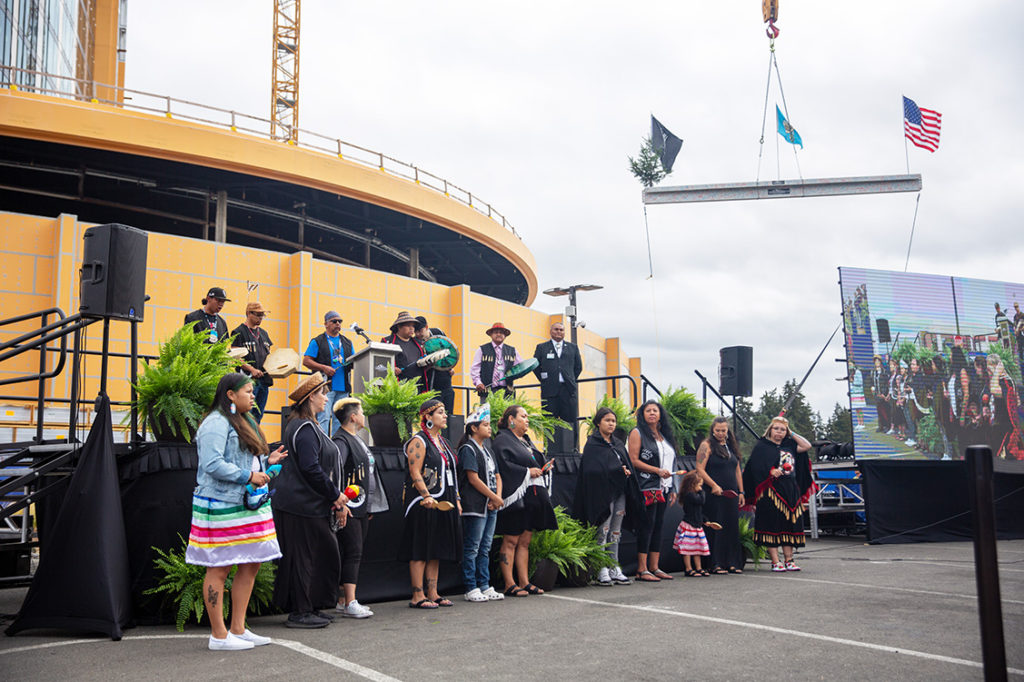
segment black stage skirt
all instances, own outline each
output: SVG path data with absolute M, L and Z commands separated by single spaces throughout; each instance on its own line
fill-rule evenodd
M 274 592 L 274 605 L 287 612 L 303 613 L 321 609 L 332 608 L 336 605 L 340 575 L 340 565 L 336 536 L 331 530 L 328 518 L 305 517 L 274 509 L 274 521 L 282 554 L 278 564 Z
M 704 528 L 710 549 L 710 555 L 705 564 L 712 568 L 742 568 L 746 560 L 740 541 L 739 530 L 739 514 L 738 499 L 712 495 L 708 490 L 703 507 L 704 519 L 721 523 L 722 529 L 717 531 L 710 528 Z M 723 489 L 739 493 L 739 483 L 736 479 L 737 460 L 733 454 L 727 459 L 713 453 L 707 458 L 704 471 Z
M 504 535 L 517 536 L 526 531 L 554 530 L 558 528 L 557 522 L 547 489 L 542 486 L 530 486 L 520 500 L 510 508 L 499 511 L 496 523 L 495 535 Z
M 795 476 L 789 475 L 776 478 L 772 487 L 757 501 L 755 515 L 755 543 L 768 547 L 788 546 L 801 547 L 805 544 L 802 506 L 797 503 L 800 496 Z
M 405 562 L 439 560 L 446 561 L 462 561 L 463 545 L 460 519 L 457 509 L 446 511 L 432 510 L 415 503 L 406 516 L 397 560 Z M 435 499 L 456 504 L 456 494 L 453 487 L 447 486 L 443 495 Z

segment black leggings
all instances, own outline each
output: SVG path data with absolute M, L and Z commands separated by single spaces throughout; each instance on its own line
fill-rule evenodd
M 369 521 L 368 517 L 358 518 L 350 516 L 346 523 L 345 527 L 337 531 L 338 547 L 341 566 L 340 579 L 340 584 L 357 584 L 358 575 L 363 552 L 363 546 L 367 534 Z
M 643 554 L 654 552 L 660 552 L 662 529 L 667 502 L 656 502 L 645 507 L 645 515 L 641 520 L 637 534 L 637 552 Z

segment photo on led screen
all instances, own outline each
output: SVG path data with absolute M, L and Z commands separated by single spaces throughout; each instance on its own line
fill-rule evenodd
M 840 278 L 847 360 L 847 371 L 856 458 L 962 459 L 967 445 L 988 444 L 997 458 L 1024 463 L 1024 402 L 1020 396 L 1024 358 L 1024 284 L 952 277 L 841 267 Z

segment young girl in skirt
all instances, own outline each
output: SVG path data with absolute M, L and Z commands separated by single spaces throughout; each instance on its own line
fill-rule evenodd
M 698 577 L 709 576 L 708 572 L 701 567 L 701 556 L 710 556 L 709 547 L 703 527 L 709 523 L 704 521 L 703 510 L 705 494 L 702 488 L 703 483 L 698 471 L 691 471 L 683 476 L 678 502 L 684 508 L 684 516 L 677 529 L 673 546 L 683 558 L 686 577 Z

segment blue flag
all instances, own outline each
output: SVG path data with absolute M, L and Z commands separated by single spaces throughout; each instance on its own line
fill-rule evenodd
M 803 147 L 802 140 L 798 132 L 790 125 L 777 105 L 777 123 L 778 133 L 788 142 L 795 145 L 799 144 L 802 150 Z

